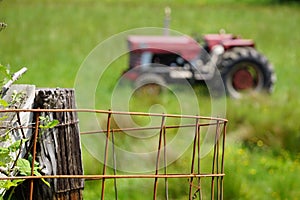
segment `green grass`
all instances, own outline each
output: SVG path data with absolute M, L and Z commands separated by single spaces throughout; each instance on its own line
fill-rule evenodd
M 94 47 L 112 35 L 134 28 L 143 27 L 161 27 L 163 23 L 163 8 L 169 5 L 172 9 L 172 17 L 171 28 L 186 34 L 201 34 L 218 32 L 222 27 L 228 32 L 236 33 L 246 38 L 251 38 L 255 40 L 258 50 L 267 56 L 274 66 L 278 78 L 274 93 L 270 96 L 259 96 L 241 100 L 227 99 L 227 117 L 229 121 L 226 160 L 225 194 L 227 199 L 299 199 L 300 171 L 299 157 L 300 127 L 298 122 L 300 114 L 300 95 L 299 90 L 300 80 L 298 76 L 300 59 L 300 11 L 299 4 L 271 4 L 269 0 L 263 0 L 259 2 L 252 0 L 245 0 L 238 3 L 234 0 L 195 1 L 188 0 L 164 1 L 155 0 L 144 2 L 133 0 L 128 0 L 116 2 L 108 0 L 99 2 L 79 0 L 73 1 L 37 1 L 5 0 L 0 2 L 0 20 L 7 23 L 8 27 L 0 33 L 0 60 L 2 64 L 9 64 L 13 72 L 26 65 L 29 70 L 18 83 L 34 84 L 40 87 L 73 87 L 76 76 L 81 64 Z M 128 64 L 125 56 L 113 62 L 100 81 L 96 90 L 96 107 L 103 109 L 111 108 L 111 96 L 115 82 Z M 130 103 L 130 109 L 137 111 L 148 111 L 152 108 L 156 112 L 160 112 L 159 108 L 151 107 L 155 102 L 164 105 L 168 113 L 179 113 L 178 102 L 173 101 L 174 96 L 170 94 L 154 101 L 145 102 L 138 99 L 132 99 Z M 119 193 L 123 193 L 122 199 L 140 199 L 140 193 L 135 194 L 142 182 L 122 182 Z M 92 199 L 99 198 L 100 183 L 86 182 L 85 199 Z M 101 166 L 95 167 L 91 163 L 97 163 L 85 150 L 84 155 L 85 173 L 101 173 Z M 210 101 L 201 88 L 196 88 L 201 91 L 198 96 L 200 111 L 205 115 L 210 113 L 209 105 Z M 181 192 L 186 192 L 180 185 L 172 190 L 179 198 Z M 190 164 L 183 162 L 177 165 L 182 168 L 186 168 Z M 145 194 L 151 193 L 151 186 L 149 191 L 145 189 Z

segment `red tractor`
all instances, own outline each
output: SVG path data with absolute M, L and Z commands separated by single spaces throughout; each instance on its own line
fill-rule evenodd
M 219 95 L 223 93 L 221 87 L 225 86 L 225 90 L 227 94 L 235 98 L 239 98 L 251 92 L 272 92 L 276 77 L 272 66 L 266 58 L 255 49 L 255 45 L 253 41 L 248 39 L 242 39 L 231 34 L 219 33 L 221 34 L 208 34 L 203 37 L 203 44 L 200 46 L 198 42 L 189 36 L 140 36 L 134 35 L 128 36 L 128 41 L 130 54 L 129 59 L 129 67 L 124 74 L 124 78 L 134 81 L 136 88 L 144 87 L 153 90 L 172 83 L 179 83 L 182 79 L 187 80 L 192 84 L 196 84 L 205 82 L 210 84 L 212 89 Z M 218 70 L 221 78 L 215 78 Z M 220 79 L 224 84 L 220 84 Z

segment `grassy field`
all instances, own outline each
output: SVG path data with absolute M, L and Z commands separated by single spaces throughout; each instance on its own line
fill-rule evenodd
M 13 72 L 24 66 L 28 66 L 28 72 L 18 83 L 34 84 L 40 87 L 73 87 L 77 73 L 83 61 L 98 44 L 113 35 L 130 29 L 142 27 L 161 27 L 163 23 L 163 11 L 165 6 L 170 6 L 172 10 L 171 28 L 180 32 L 191 35 L 217 32 L 221 29 L 255 40 L 259 51 L 263 52 L 273 64 L 278 78 L 274 93 L 269 96 L 256 96 L 241 100 L 227 99 L 227 117 L 229 121 L 226 156 L 225 199 L 300 199 L 299 189 L 300 185 L 300 126 L 298 121 L 300 116 L 299 70 L 300 56 L 300 6 L 296 4 L 272 4 L 270 0 L 259 1 L 247 0 L 237 2 L 233 0 L 225 1 L 216 0 L 208 2 L 203 0 L 196 3 L 191 0 L 161 1 L 157 0 L 148 1 L 143 3 L 137 0 L 126 0 L 118 2 L 107 0 L 101 2 L 80 0 L 72 1 L 37 1 L 5 0 L 0 2 L 0 20 L 8 24 L 7 28 L 0 33 L 0 62 L 5 65 L 10 65 Z M 125 55 L 114 62 L 106 72 L 96 91 L 96 108 L 109 109 L 112 92 L 115 82 L 127 66 L 127 59 Z M 119 192 L 123 194 L 121 199 L 140 199 L 141 193 L 134 195 L 141 183 L 124 181 Z M 85 173 L 99 173 L 101 166 L 85 151 L 84 155 Z M 86 182 L 85 199 L 92 199 L 99 198 L 100 185 L 94 182 Z M 170 94 L 157 102 L 167 106 L 168 113 L 178 113 L 177 106 Z M 142 111 L 147 111 L 153 102 L 132 101 L 131 110 Z M 209 102 L 208 96 L 198 93 L 198 100 L 205 103 Z M 185 192 L 180 185 L 174 191 L 182 191 L 173 199 L 180 199 Z M 188 164 L 181 163 L 180 167 L 185 168 Z M 210 112 L 199 106 L 204 110 L 204 115 Z

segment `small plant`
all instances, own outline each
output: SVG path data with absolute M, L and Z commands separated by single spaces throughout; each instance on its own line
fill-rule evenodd
M 9 80 L 11 80 L 12 77 L 10 73 L 9 66 L 5 66 L 1 64 L 0 65 L 0 78 L 1 82 L 0 82 L 2 86 L 6 84 Z
M 50 115 L 46 115 L 44 118 L 44 116 L 40 116 L 39 118 L 40 120 L 40 124 L 39 128 L 43 130 L 48 129 L 54 128 L 55 126 L 59 124 L 59 121 L 57 120 L 51 120 L 49 116 Z
M 21 103 L 25 101 L 26 99 L 26 93 L 23 91 L 19 92 L 15 91 L 13 91 L 11 98 L 11 102 L 10 100 L 9 105 L 12 109 L 13 107 L 18 108 L 21 104 Z
M 0 22 L 0 31 L 1 31 L 6 28 L 7 24 L 6 24 L 2 22 Z
M 22 135 L 20 139 L 14 141 L 11 136 L 13 131 L 15 131 L 15 128 L 10 128 L 4 131 L 4 133 L 0 134 L 0 176 L 5 176 L 10 177 L 18 175 L 21 176 L 28 176 L 32 175 L 32 170 L 31 166 L 32 160 L 32 155 L 28 152 L 30 152 L 30 148 L 26 148 L 26 156 L 22 157 L 20 156 L 26 142 L 30 139 L 25 137 L 21 128 Z M 0 199 L 11 199 L 13 194 L 16 187 L 23 183 L 25 179 L 17 179 L 13 180 L 0 180 Z M 9 102 L 1 98 L 0 99 L 0 107 L 5 109 L 12 108 L 19 108 L 26 99 L 26 93 L 22 91 L 21 92 L 13 91 Z M 51 120 L 48 116 L 42 117 L 41 115 L 40 120 L 41 123 L 39 127 L 41 130 L 41 134 L 43 134 L 45 129 L 49 129 L 55 127 L 59 123 L 58 120 Z M 14 78 L 10 73 L 7 66 L 0 65 L 0 70 L 2 81 L 3 86 Z M 41 176 L 39 164 L 38 162 L 35 162 L 33 170 L 33 174 L 37 176 Z M 9 116 L 5 115 L 0 117 L 0 122 L 4 122 Z M 50 187 L 50 184 L 42 178 L 41 180 Z M 2 90 L 2 97 L 6 91 Z M 19 120 L 17 124 L 21 125 Z
M 22 144 L 29 140 L 27 139 L 20 139 L 22 140 L 18 140 L 10 145 L 6 147 L 0 147 L 0 172 L 6 176 L 13 176 L 16 174 L 18 174 L 22 176 L 30 176 L 31 174 L 31 166 L 32 156 L 30 155 L 27 159 L 23 158 L 19 158 L 20 153 Z M 24 180 L 25 179 L 17 179 L 13 180 L 1 180 L 0 183 L 0 199 L 2 199 L 6 195 L 7 191 L 11 191 L 8 195 L 8 200 L 11 199 L 12 196 L 16 187 L 21 184 Z M 35 162 L 34 168 L 33 170 L 33 174 L 37 176 L 41 176 L 40 172 L 39 163 Z M 41 180 L 47 185 L 50 187 L 49 183 L 42 178 Z M 10 137 L 8 137 L 7 140 L 10 140 Z M 16 160 L 15 155 L 17 155 L 17 159 Z

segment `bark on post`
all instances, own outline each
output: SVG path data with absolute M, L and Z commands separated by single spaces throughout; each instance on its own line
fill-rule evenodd
M 39 141 L 37 147 L 37 160 L 40 164 L 43 173 L 47 175 L 83 175 L 83 170 L 81 156 L 81 149 L 79 131 L 77 113 L 73 112 L 48 112 L 40 114 L 43 116 L 48 116 L 50 120 L 58 120 L 60 124 L 59 126 L 48 131 L 47 130 L 39 136 Z M 82 192 L 84 185 L 84 181 L 81 179 L 47 179 L 51 186 L 50 188 L 41 181 L 36 181 L 34 188 L 34 199 L 37 200 L 47 199 L 60 200 L 77 200 L 82 199 Z M 75 97 L 73 89 L 37 89 L 34 108 L 55 109 L 70 109 L 75 108 Z

